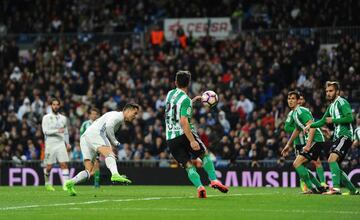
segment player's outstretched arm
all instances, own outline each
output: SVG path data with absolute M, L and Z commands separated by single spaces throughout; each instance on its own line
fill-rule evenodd
M 317 121 L 312 123 L 312 124 L 307 125 L 305 128 L 305 132 L 306 132 L 311 128 L 318 128 L 324 126 L 326 123 L 326 118 L 330 116 L 329 110 L 329 106 L 326 110 L 326 111 L 321 119 Z
M 64 138 L 66 145 L 67 150 L 70 151 L 71 149 L 71 147 L 69 139 L 68 124 L 67 118 L 66 121 L 64 129 Z
M 311 149 L 311 145 L 313 141 L 316 129 L 314 128 L 310 128 L 309 131 L 308 138 L 306 144 L 303 149 L 306 153 L 307 152 Z M 311 125 L 313 121 L 311 120 L 310 119 L 307 123 L 307 125 Z
M 202 97 L 200 96 L 196 96 L 192 99 L 192 103 L 197 102 L 195 101 L 201 100 Z
M 332 122 L 335 124 L 345 124 L 352 123 L 354 119 L 352 113 L 353 112 L 347 112 L 345 116 L 338 118 L 334 119 L 333 117 Z
M 300 129 L 299 131 L 296 127 L 292 134 L 290 138 L 284 148 L 281 153 L 284 156 L 288 155 L 287 154 L 287 153 L 292 146 L 295 139 L 300 133 Z

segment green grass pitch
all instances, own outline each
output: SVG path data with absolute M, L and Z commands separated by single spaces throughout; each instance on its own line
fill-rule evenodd
M 0 186 L 0 218 L 9 220 L 22 219 L 28 220 L 33 219 L 39 220 L 44 219 L 50 220 L 65 219 L 88 220 L 92 219 L 101 220 L 124 219 L 179 219 L 183 220 L 188 219 L 215 219 L 219 220 L 226 219 L 320 219 L 360 219 L 360 196 L 335 196 L 313 195 L 301 195 L 298 188 L 251 188 L 231 187 L 229 193 L 224 194 L 207 187 L 208 199 L 197 199 L 195 188 L 190 186 L 103 186 L 99 189 L 95 189 L 91 186 L 76 186 L 78 194 L 76 197 L 71 197 L 58 186 L 55 192 L 48 192 L 42 187 L 6 187 Z

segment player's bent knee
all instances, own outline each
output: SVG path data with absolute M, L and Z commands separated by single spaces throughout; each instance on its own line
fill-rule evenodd
M 333 153 L 331 153 L 328 159 L 328 162 L 336 162 L 338 160 L 339 156 L 337 154 Z
M 190 162 L 192 161 L 188 161 L 184 163 L 181 163 L 182 167 L 186 169 L 191 167 L 194 165 Z

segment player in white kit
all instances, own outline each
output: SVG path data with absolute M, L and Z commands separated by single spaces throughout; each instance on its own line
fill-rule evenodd
M 45 184 L 46 189 L 50 191 L 54 191 L 55 190 L 49 180 L 50 172 L 54 163 L 59 162 L 62 173 L 62 179 L 63 185 L 69 178 L 69 171 L 68 167 L 67 162 L 69 162 L 68 152 L 71 148 L 71 145 L 69 143 L 69 137 L 67 125 L 67 118 L 63 115 L 59 113 L 60 101 L 56 98 L 51 99 L 51 106 L 52 112 L 44 116 L 42 120 L 42 129 L 44 134 L 45 142 L 45 151 L 44 164 L 47 166 L 44 170 Z M 62 189 L 66 190 L 65 184 Z
M 95 159 L 98 152 L 105 157 L 105 162 L 107 167 L 111 172 L 111 182 L 128 183 L 132 182 L 124 176 L 119 174 L 114 153 L 111 147 L 116 147 L 118 150 L 122 146 L 115 137 L 115 134 L 122 124 L 126 122 L 132 122 L 138 114 L 139 109 L 139 105 L 135 104 L 126 104 L 122 112 L 112 111 L 106 113 L 96 120 L 90 126 L 80 138 L 80 145 L 83 156 L 85 170 L 81 171 L 73 178 L 65 183 L 65 185 L 70 195 L 75 196 L 76 192 L 74 189 L 74 185 L 90 178 L 93 173 Z

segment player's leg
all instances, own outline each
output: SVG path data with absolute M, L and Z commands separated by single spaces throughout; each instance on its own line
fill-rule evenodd
M 320 158 L 319 158 L 315 161 L 311 161 L 314 166 L 315 166 L 317 175 L 322 186 L 327 187 L 327 185 L 325 181 L 325 176 L 324 171 Z
M 341 193 L 340 188 L 342 182 L 348 189 L 349 189 L 351 194 L 357 194 L 357 190 L 350 180 L 349 179 L 345 172 L 342 171 L 339 165 L 339 162 L 341 162 L 348 150 L 352 143 L 347 137 L 342 137 L 337 140 L 334 143 L 332 147 L 332 151 L 328 159 L 328 164 L 329 162 L 330 169 L 332 176 L 333 188 L 328 192 L 325 194 L 331 194 L 340 195 Z
M 107 136 L 102 136 L 100 134 L 96 135 L 91 135 L 91 137 L 86 136 L 88 135 L 83 135 L 80 140 L 80 146 L 83 152 L 84 151 L 91 151 L 91 155 L 93 160 L 96 155 L 96 153 L 99 153 L 105 157 L 105 164 L 112 174 L 111 179 L 112 182 L 123 183 L 131 183 L 131 181 L 124 176 L 119 174 L 115 157 L 115 155 L 111 147 L 111 145 L 109 141 L 106 137 Z
M 301 191 L 304 192 L 308 191 L 308 189 L 305 183 L 302 178 L 299 179 Z M 303 145 L 295 145 L 295 157 L 296 157 L 301 154 L 299 153 L 301 152 L 303 147 L 305 146 Z
M 215 189 L 217 189 L 223 193 L 227 193 L 229 189 L 218 180 L 216 174 L 215 167 L 213 161 L 212 161 L 204 143 L 203 143 L 199 137 L 196 133 L 193 133 L 195 139 L 199 144 L 201 148 L 199 151 L 192 151 L 192 153 L 196 156 L 194 157 L 199 157 L 201 158 L 203 163 L 203 167 L 207 174 L 210 181 L 210 186 Z
M 55 191 L 55 189 L 52 185 L 52 183 L 50 183 L 49 176 L 50 178 L 50 173 L 52 168 L 52 164 L 46 164 L 46 167 L 44 169 L 44 174 L 45 186 L 46 190 L 51 191 Z
M 323 192 L 320 182 L 315 178 L 312 174 L 303 164 L 304 164 L 309 161 L 305 156 L 301 155 L 298 155 L 293 163 L 293 167 L 294 166 L 296 171 L 299 175 L 300 177 L 305 183 L 307 187 L 310 191 L 304 192 L 307 193 L 314 193 Z
M 46 190 L 51 191 L 55 191 L 55 189 L 49 179 L 51 170 L 52 168 L 52 164 L 56 163 L 56 158 L 54 152 L 53 153 L 53 148 L 46 146 L 45 148 L 45 152 L 44 165 L 45 163 L 44 174 L 45 186 Z
M 114 152 L 113 152 L 111 147 L 109 146 L 101 146 L 97 148 L 97 150 L 98 152 L 105 157 L 105 163 L 107 167 L 110 171 L 112 175 L 111 177 L 111 181 L 113 182 L 124 183 L 131 183 L 131 180 L 127 179 L 127 177 L 123 175 L 120 175 L 117 168 L 117 165 Z
M 352 194 L 358 194 L 357 190 L 344 171 L 342 171 L 338 163 L 339 157 L 339 155 L 335 153 L 331 153 L 328 160 L 332 176 L 333 188 L 326 194 L 331 194 L 340 195 L 341 193 L 340 189 L 341 183 L 347 188 L 349 189 L 351 195 Z
M 97 156 L 94 163 L 93 173 L 94 177 L 94 186 L 95 188 L 99 188 L 100 186 L 100 163 L 99 156 Z
M 65 186 L 67 191 L 69 192 L 71 196 L 75 196 L 77 194 L 73 186 L 84 181 L 88 180 L 91 176 L 91 175 L 93 168 L 93 164 L 91 160 L 89 159 L 84 159 L 84 164 L 85 170 L 80 171 L 78 174 L 71 179 L 65 182 Z
M 192 184 L 197 188 L 198 196 L 200 198 L 206 198 L 206 191 L 201 181 L 200 176 L 197 171 L 196 167 L 191 163 L 191 147 L 189 142 L 185 135 L 181 135 L 181 136 L 175 138 L 167 141 L 170 151 L 175 160 L 186 170 L 187 174 L 188 177 Z
M 69 180 L 69 171 L 68 167 L 69 159 L 68 153 L 64 144 L 62 144 L 56 148 L 55 154 L 57 159 L 57 161 L 59 161 L 61 171 L 62 175 L 63 190 L 65 191 L 68 189 L 65 187 L 65 183 Z
M 310 178 L 310 182 L 315 186 L 315 188 L 313 187 L 309 188 L 310 190 L 304 193 L 322 193 L 326 191 L 325 187 L 321 186 L 321 184 L 318 180 L 312 173 L 311 171 L 307 169 L 303 166 L 307 161 L 312 161 L 317 160 L 320 154 L 323 147 L 324 142 L 313 142 L 309 151 L 307 152 L 306 152 L 302 150 L 299 155 L 299 157 L 297 157 L 298 161 L 295 160 L 294 164 L 295 168 L 297 166 L 299 171 L 303 173 L 304 180 L 306 184 L 307 186 L 308 184 L 305 180 L 307 176 Z M 304 175 L 302 167 L 305 168 L 308 174 L 309 175 L 304 176 Z M 301 167 L 300 165 L 301 162 Z
M 68 164 L 65 162 L 60 162 L 60 165 L 62 176 L 63 190 L 66 191 L 65 183 L 69 180 L 69 173 Z
M 197 171 L 196 167 L 192 164 L 190 160 L 189 161 L 181 163 L 181 167 L 182 165 L 185 169 L 187 173 L 189 179 L 193 185 L 197 188 L 198 192 L 198 197 L 201 198 L 206 198 L 206 191 L 201 181 L 200 176 Z
M 293 163 L 293 165 L 300 178 L 304 181 L 308 188 L 308 189 L 312 189 L 313 188 L 308 171 L 303 164 L 307 162 L 309 160 L 304 157 L 305 156 L 300 155 L 298 156 L 297 156 Z

